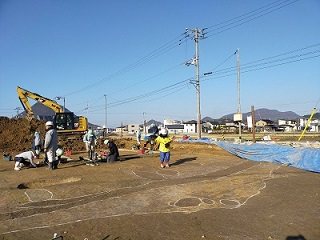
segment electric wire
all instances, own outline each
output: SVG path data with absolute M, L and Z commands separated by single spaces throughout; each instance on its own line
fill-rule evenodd
M 223 25 L 224 26 L 218 27 L 217 27 L 207 32 L 206 34 L 210 33 L 213 33 L 208 35 L 205 37 L 208 38 L 212 36 L 217 35 L 228 30 L 235 28 L 244 24 L 252 21 L 271 13 L 290 5 L 300 0 L 298 0 L 290 1 L 292 0 L 287 0 L 282 2 L 277 1 L 262 7 L 258 9 L 242 15 L 238 17 L 228 20 L 219 24 L 214 26 Z M 275 6 L 268 7 L 275 3 L 277 3 Z M 264 8 L 267 7 L 265 10 L 257 11 Z M 211 27 L 207 27 L 206 29 L 209 29 L 213 27 L 212 25 Z M 242 17 L 248 15 L 247 17 L 242 18 Z M 224 25 L 225 23 L 229 23 L 228 24 Z M 254 12 L 259 11 L 256 13 Z M 290 3 L 285 3 L 288 2 Z M 254 16 L 257 15 L 259 16 Z
M 152 52 L 148 55 L 142 58 L 126 67 L 111 75 L 81 89 L 72 92 L 64 95 L 67 96 L 72 95 L 96 86 L 102 83 L 112 79 L 125 73 L 163 54 L 182 44 L 183 43 L 193 38 L 189 35 L 188 35 L 181 39 L 182 34 L 180 35 L 164 45 Z M 242 17 L 248 15 L 251 17 L 258 14 L 262 14 L 257 17 L 250 19 L 247 21 L 243 22 L 214 34 L 214 36 L 215 35 L 243 24 L 270 13 L 292 4 L 299 0 L 291 1 L 287 0 L 282 2 L 277 1 L 262 7 L 249 13 L 240 16 L 232 19 L 225 22 L 224 23 L 240 19 L 240 22 L 249 17 Z M 209 33 L 231 25 L 238 22 L 232 22 L 222 27 L 216 28 L 207 32 Z M 179 37 L 179 44 L 172 44 L 178 39 Z M 266 10 L 258 11 L 258 10 L 262 9 L 268 7 Z M 279 3 L 274 6 L 270 6 L 274 4 L 274 3 Z M 277 7 L 276 10 L 272 8 Z M 213 36 L 212 35 L 206 36 L 208 37 Z M 271 11 L 263 12 L 267 10 Z M 290 3 L 283 4 L 287 2 Z M 217 25 L 224 24 L 221 23 Z M 212 28 L 208 27 L 207 29 Z M 254 12 L 259 11 L 256 13 Z
M 142 65 L 159 56 L 169 51 L 187 41 L 193 38 L 189 35 L 185 35 L 184 32 L 172 40 L 160 47 L 144 57 L 122 69 L 113 74 L 109 75 L 109 76 L 80 89 L 64 95 L 69 96 L 99 85 L 107 81 L 115 78 L 122 75 L 135 68 Z M 290 2 L 292 0 L 287 0 L 285 1 L 281 2 L 274 6 L 270 6 L 280 1 L 274 2 L 251 12 L 232 19 L 219 24 L 218 25 L 228 22 L 233 21 L 239 19 L 239 17 L 242 22 L 243 16 L 249 15 L 250 18 L 253 15 L 259 14 L 266 10 L 272 9 L 271 11 L 259 16 L 260 17 L 264 15 L 268 14 L 279 9 L 291 4 L 299 0 L 297 0 Z M 270 7 L 265 10 L 261 11 L 257 13 L 253 13 L 266 7 Z M 233 28 L 244 23 L 242 23 L 232 27 Z M 232 28 L 225 29 L 221 32 L 231 29 Z M 175 41 L 179 38 L 179 44 Z M 181 38 L 182 34 L 186 36 L 183 38 Z M 276 10 L 271 8 L 278 7 Z M 249 20 L 251 21 L 253 20 L 259 17 L 255 18 Z M 215 31 L 216 29 L 209 31 L 210 32 Z M 289 2 L 289 3 L 284 5 L 280 5 Z M 225 26 L 229 26 L 229 24 Z M 244 18 L 245 20 L 247 17 Z M 220 29 L 221 27 L 217 28 Z M 128 89 L 129 87 L 125 88 Z
M 65 96 L 69 96 L 80 92 L 99 85 L 107 81 L 111 80 L 124 74 L 132 70 L 133 69 L 138 67 L 165 53 L 179 46 L 179 42 L 181 42 L 181 38 L 183 34 L 180 34 L 180 35 L 176 37 L 172 40 L 155 50 L 149 54 L 143 57 L 129 65 L 110 75 L 106 77 L 87 86 L 75 91 L 65 94 Z M 179 39 L 178 41 L 176 40 Z
M 121 92 L 130 88 L 138 85 L 139 84 L 143 83 L 154 78 L 158 77 L 163 74 L 168 72 L 182 65 L 184 65 L 184 62 L 181 63 L 169 69 L 163 71 L 155 75 L 145 79 L 141 81 L 134 84 L 130 85 L 127 87 L 120 89 L 119 90 L 112 93 L 109 94 L 111 95 Z
M 259 63 L 264 60 L 268 60 L 300 51 L 314 47 L 319 46 L 319 44 L 315 44 L 313 45 L 280 54 L 273 56 L 250 62 L 251 65 L 247 64 L 242 64 L 247 66 L 241 69 L 241 73 L 245 73 L 273 67 L 291 63 L 306 60 L 320 56 L 320 54 L 313 56 L 303 57 L 303 56 L 312 54 L 320 52 L 317 50 L 310 52 L 298 54 L 291 56 L 263 63 Z M 190 78 L 170 85 L 141 95 L 132 97 L 122 100 L 113 102 L 108 104 L 108 108 L 112 108 L 128 103 L 137 102 L 137 100 L 148 98 L 152 96 L 159 95 L 164 92 L 167 94 L 156 97 L 148 101 L 160 99 L 164 97 L 175 93 L 183 89 L 191 83 L 193 78 Z M 213 73 L 214 76 L 210 78 L 203 76 L 201 77 L 202 81 L 214 80 L 230 76 L 234 76 L 236 68 L 236 67 L 227 68 L 224 70 L 219 70 Z M 105 107 L 102 105 L 95 107 L 91 107 L 90 112 L 98 111 L 103 109 Z M 214 68 L 215 69 L 220 66 L 224 63 L 234 55 L 234 53 L 225 60 Z M 299 59 L 293 59 L 297 57 Z M 262 66 L 266 64 L 268 66 Z M 260 64 L 253 64 L 258 63 Z
M 139 102 L 138 100 L 156 96 L 157 95 L 161 95 L 160 97 L 154 98 L 149 99 L 149 101 L 153 101 L 173 94 L 185 88 L 189 85 L 189 80 L 191 79 L 187 79 L 170 85 L 162 88 L 161 89 L 157 89 L 137 96 L 132 97 L 115 102 L 109 103 L 107 104 L 108 108 L 113 108 L 127 103 L 131 103 L 135 102 L 135 103 Z M 91 112 L 98 111 L 104 109 L 104 105 L 100 105 L 95 107 L 91 107 L 91 109 L 87 112 Z M 82 112 L 87 109 L 82 109 L 77 112 Z M 164 96 L 160 94 L 165 93 Z
M 262 69 L 272 67 L 278 66 L 286 64 L 314 58 L 319 57 L 320 49 L 316 49 L 312 51 L 306 52 L 303 53 L 304 50 L 311 48 L 320 46 L 320 42 L 306 47 L 294 50 L 273 56 L 254 61 L 252 61 L 248 63 L 241 64 L 241 73 L 243 73 Z M 220 77 L 218 78 L 229 76 L 234 74 L 228 74 L 234 72 L 235 72 L 237 68 L 237 66 L 233 66 L 226 68 L 222 69 L 213 71 L 213 69 L 210 73 L 210 75 L 213 74 L 217 77 Z M 294 53 L 298 53 L 297 52 L 302 52 L 294 55 L 289 56 L 278 59 L 279 57 Z M 203 76 L 200 78 L 208 78 L 208 74 Z M 217 65 L 221 67 L 222 64 Z M 230 60 L 230 57 L 226 58 Z M 227 61 L 223 61 L 223 63 L 225 62 Z M 217 67 L 213 68 L 216 69 Z M 265 61 L 268 60 L 270 61 Z M 268 66 L 263 66 L 266 65 Z
M 209 29 L 217 25 L 214 25 L 207 28 L 211 31 L 207 33 L 211 33 L 218 30 L 220 32 L 217 32 L 206 37 L 213 36 L 236 27 L 253 20 L 275 11 L 292 4 L 299 0 L 292 1 L 286 0 L 288 1 L 276 1 L 251 12 L 229 20 L 219 24 L 218 25 L 222 25 L 228 23 L 222 27 L 215 28 L 212 30 Z M 126 67 L 113 74 L 94 83 L 86 87 L 70 93 L 64 96 L 68 96 L 98 85 L 106 81 L 110 80 L 123 74 L 153 59 L 167 52 L 181 44 L 191 39 L 190 35 L 183 38 L 182 39 L 180 35 L 151 53 L 142 58 Z M 277 66 L 293 62 L 300 61 L 312 58 L 311 57 L 307 58 L 289 61 L 282 63 L 274 65 Z M 264 68 L 273 67 L 274 66 L 272 66 L 268 66 L 244 71 L 241 73 L 246 72 L 259 70 Z M 161 73 L 157 74 L 138 83 L 141 83 L 151 79 L 157 76 L 163 74 Z M 134 98 L 130 99 L 119 101 L 119 105 L 129 102 Z M 137 85 L 135 84 L 119 90 L 116 93 Z M 220 78 L 232 75 L 233 74 L 228 74 L 223 76 L 217 76 Z M 142 98 L 146 97 L 148 94 L 140 96 Z M 231 58 L 233 54 L 225 60 L 226 61 Z M 225 72 L 219 72 L 224 74 L 228 73 L 228 71 Z M 226 27 L 228 28 L 220 31 L 219 30 Z M 179 44 L 175 41 L 179 38 Z M 247 68 L 253 68 L 254 66 L 252 65 Z M 231 72 L 233 68 L 232 66 L 229 72 Z M 261 65 L 265 65 L 268 63 L 264 63 Z M 220 66 L 219 64 L 214 70 Z M 218 70 L 214 72 L 217 74 Z M 264 8 L 266 10 L 260 10 Z M 175 67 L 182 65 L 180 64 Z M 224 63 L 222 61 L 221 65 Z M 223 71 L 222 69 L 218 71 Z M 253 16 L 257 16 L 253 18 Z M 228 27 L 232 25 L 232 27 Z M 262 59 L 258 61 L 262 61 Z M 116 104 L 113 106 L 117 106 Z M 278 3 L 275 5 L 273 4 Z M 317 57 L 319 56 L 312 56 Z M 246 22 L 240 22 L 245 21 Z

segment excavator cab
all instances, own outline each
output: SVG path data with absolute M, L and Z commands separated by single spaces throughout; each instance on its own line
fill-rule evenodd
M 56 113 L 54 117 L 54 127 L 58 130 L 71 130 L 75 128 L 74 125 L 74 118 L 73 113 L 68 112 L 66 113 Z
M 73 112 L 62 112 L 60 113 L 56 113 L 54 117 L 54 126 L 57 130 L 57 131 L 62 133 L 65 132 L 85 132 L 87 129 L 87 119 L 81 116 L 79 117 L 75 116 Z

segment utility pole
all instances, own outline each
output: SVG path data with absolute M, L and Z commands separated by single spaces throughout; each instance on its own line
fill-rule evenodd
M 17 114 L 16 116 L 18 119 L 19 115 L 19 110 L 23 110 L 21 109 L 23 108 L 17 107 L 13 110 L 17 110 Z
M 104 124 L 104 128 L 107 129 L 107 96 L 108 95 L 104 94 L 105 100 L 105 115 Z M 107 130 L 106 130 L 107 132 L 109 131 Z
M 144 131 L 145 137 L 147 135 L 146 130 L 146 125 L 145 114 L 147 113 L 143 112 L 143 121 Z
M 202 138 L 201 137 L 201 129 L 202 129 L 201 125 L 201 121 L 200 102 L 200 87 L 199 68 L 199 49 L 198 42 L 199 32 L 197 28 L 196 28 L 194 32 L 195 36 L 194 38 L 196 49 L 195 65 L 196 67 L 196 86 L 197 104 L 197 127 L 198 139 Z
M 87 108 L 86 106 L 87 114 L 87 119 L 88 117 L 89 110 L 88 101 L 87 103 Z
M 251 110 L 252 120 L 252 129 L 253 139 L 253 143 L 257 142 L 256 141 L 255 134 L 255 119 L 254 106 L 251 106 Z
M 59 96 L 57 96 L 56 99 L 59 100 L 63 99 L 63 112 L 65 112 L 65 97 Z
M 239 140 L 241 141 L 242 136 L 241 133 L 241 127 L 242 116 L 241 112 L 240 95 L 240 60 L 239 49 L 236 50 L 237 58 L 237 81 L 238 97 L 238 110 L 237 112 L 241 118 L 239 120 Z
M 186 62 L 187 67 L 188 66 L 191 64 L 195 66 L 196 68 L 196 82 L 195 86 L 196 88 L 197 108 L 197 134 L 199 140 L 201 137 L 201 133 L 202 129 L 201 125 L 201 121 L 200 94 L 200 87 L 199 68 L 199 47 L 198 45 L 199 39 L 204 39 L 204 35 L 203 31 L 206 29 L 200 29 L 196 28 L 192 30 L 192 31 L 194 35 L 195 47 L 196 48 L 195 57 L 190 61 Z M 188 36 L 189 29 L 186 29 L 186 32 L 185 32 L 187 35 Z

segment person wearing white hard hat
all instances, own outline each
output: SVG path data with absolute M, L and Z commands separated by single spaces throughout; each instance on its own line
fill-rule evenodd
M 96 136 L 94 132 L 90 127 L 89 129 L 86 133 L 83 138 L 83 142 L 85 143 L 88 159 L 93 160 L 94 156 L 93 155 L 95 149 L 96 141 Z
M 38 159 L 41 151 L 41 138 L 40 133 L 39 131 L 35 131 L 34 136 L 33 135 L 34 140 L 33 145 L 34 143 L 33 149 L 35 150 L 35 154 Z
M 119 153 L 118 148 L 114 142 L 115 141 L 106 139 L 105 141 L 104 139 L 104 144 L 108 147 L 109 151 L 107 155 L 106 156 L 106 160 L 108 163 L 112 163 L 118 160 L 119 156 Z
M 139 128 L 136 132 L 136 137 L 138 148 L 139 149 L 140 149 L 141 141 L 141 133 Z
M 50 166 L 46 169 L 51 170 L 56 169 L 58 165 L 58 161 L 56 161 L 56 151 L 58 147 L 58 138 L 56 130 L 54 129 L 53 122 L 51 121 L 47 121 L 45 125 L 46 129 L 46 132 L 44 146 L 44 151 L 48 160 L 48 165 Z
M 160 164 L 161 168 L 168 167 L 170 167 L 169 163 L 170 159 L 170 145 L 172 141 L 175 139 L 168 136 L 168 131 L 166 128 L 162 128 L 159 132 L 159 136 L 155 139 L 155 143 L 159 146 L 160 156 Z

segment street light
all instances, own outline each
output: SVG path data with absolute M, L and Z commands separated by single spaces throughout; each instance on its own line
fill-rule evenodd
M 55 97 L 55 99 L 59 100 L 63 99 L 64 104 L 63 105 L 63 112 L 65 112 L 65 97 L 60 96 L 56 96 L 58 97 Z
M 19 118 L 19 110 L 23 110 L 21 109 L 23 108 L 17 107 L 13 110 L 17 110 L 17 113 L 16 118 Z

